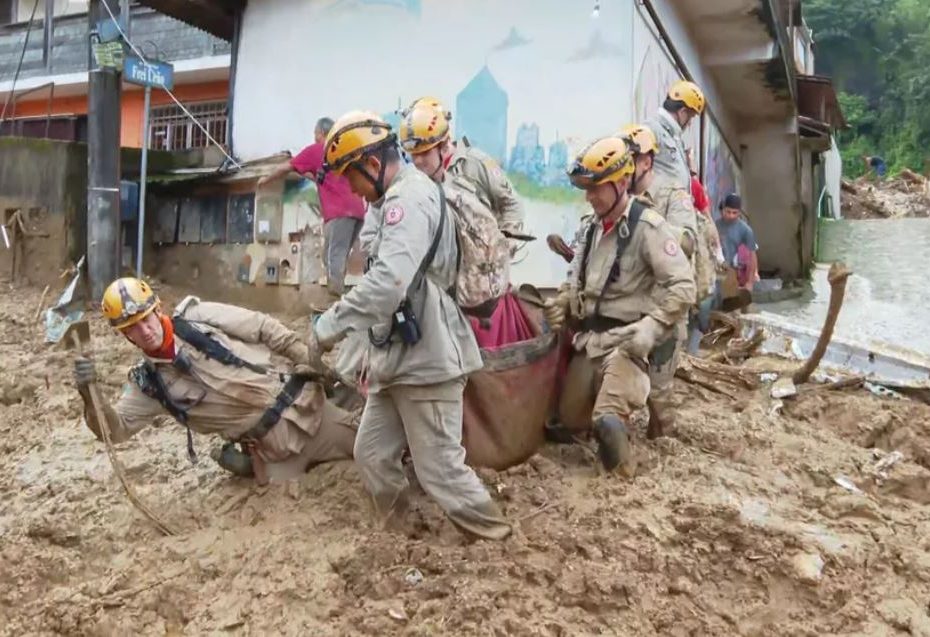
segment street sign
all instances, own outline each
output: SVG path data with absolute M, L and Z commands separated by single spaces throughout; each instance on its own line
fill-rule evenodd
M 134 56 L 125 56 L 123 67 L 123 77 L 128 82 L 142 86 L 160 88 L 171 90 L 173 86 L 173 66 L 167 63 L 148 61 L 144 61 Z

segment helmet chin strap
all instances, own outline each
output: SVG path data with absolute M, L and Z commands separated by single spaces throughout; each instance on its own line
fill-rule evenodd
M 379 172 L 377 178 L 373 177 L 357 163 L 352 164 L 352 168 L 358 171 L 365 179 L 371 183 L 375 190 L 378 199 L 382 198 L 386 191 L 384 183 L 384 179 L 386 168 L 386 162 L 385 160 L 387 147 L 383 145 L 378 154 L 380 165 Z

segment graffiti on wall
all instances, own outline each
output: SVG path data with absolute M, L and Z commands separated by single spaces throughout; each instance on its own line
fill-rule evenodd
M 333 0 L 285 2 L 254 0 L 248 6 L 243 27 L 234 114 L 238 122 L 262 122 L 261 128 L 235 127 L 236 149 L 245 158 L 265 157 L 286 148 L 296 153 L 312 136 L 312 121 L 359 108 L 377 111 L 394 124 L 400 123 L 397 110 L 423 94 L 437 97 L 453 112 L 453 133 L 496 158 L 527 205 L 527 229 L 540 239 L 521 254 L 514 279 L 542 285 L 556 285 L 565 277 L 565 262 L 548 251 L 542 239 L 551 232 L 573 237 L 586 206 L 581 193 L 571 188 L 565 173 L 575 152 L 593 138 L 613 132 L 632 118 L 633 43 L 631 37 L 633 6 L 628 0 L 600 0 L 599 16 L 593 19 L 590 4 L 552 0 Z M 373 73 L 370 64 L 320 64 L 280 65 L 269 58 L 267 41 L 275 41 L 274 60 L 305 58 L 308 40 L 329 59 L 376 60 L 380 72 Z M 269 95 L 280 94 L 285 85 L 288 99 L 268 100 Z M 281 69 L 274 77 L 266 72 L 270 63 Z M 320 90 L 335 85 L 340 90 Z
M 637 50 L 641 52 L 641 57 L 636 60 L 636 82 L 633 95 L 635 118 L 635 122 L 642 122 L 653 118 L 664 100 L 669 88 L 682 77 L 660 42 L 637 12 L 634 22 L 634 38 Z M 699 149 L 700 127 L 695 123 L 685 131 L 685 143 L 687 148 Z M 695 157 L 701 153 L 695 152 Z
M 704 184 L 711 202 L 712 211 L 716 211 L 719 205 L 729 192 L 740 192 L 740 170 L 735 158 L 713 121 L 708 119 L 705 128 L 706 133 L 704 167 Z

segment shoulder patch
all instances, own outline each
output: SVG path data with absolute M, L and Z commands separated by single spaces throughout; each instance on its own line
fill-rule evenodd
M 673 257 L 677 255 L 679 250 L 678 242 L 677 242 L 672 238 L 668 238 L 664 243 L 663 247 L 664 251 L 668 256 Z
M 641 215 L 640 220 L 654 227 L 659 227 L 665 220 L 660 214 L 651 208 L 647 208 Z
M 403 219 L 405 214 L 404 208 L 400 204 L 392 203 L 385 209 L 384 216 L 384 220 L 387 225 L 395 225 Z
M 183 299 L 176 307 L 174 312 L 174 316 L 184 316 L 187 311 L 200 303 L 200 299 L 198 297 L 190 295 Z
M 493 158 L 487 158 L 483 160 L 484 167 L 485 166 L 491 175 L 498 178 L 503 177 L 503 171 L 498 163 Z

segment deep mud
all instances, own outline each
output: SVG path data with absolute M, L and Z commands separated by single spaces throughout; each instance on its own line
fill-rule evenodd
M 128 504 L 112 472 L 103 448 L 80 423 L 80 400 L 70 381 L 70 353 L 47 348 L 33 318 L 39 291 L 0 286 L 0 453 L 5 469 L 0 476 L 0 634 L 137 635 L 391 635 L 930 635 L 930 406 L 876 397 L 860 390 L 811 391 L 777 409 L 764 391 L 733 401 L 684 384 L 676 387 L 681 410 L 677 437 L 638 445 L 642 473 L 632 482 L 599 473 L 583 447 L 548 447 L 520 468 L 481 474 L 519 531 L 505 543 L 467 543 L 422 493 L 409 515 L 409 537 L 374 529 L 356 472 L 349 461 L 317 467 L 298 482 L 261 488 L 226 475 L 207 457 L 214 440 L 196 437 L 201 463 L 189 465 L 182 428 L 166 422 L 117 447 L 130 479 L 146 503 L 183 534 L 165 538 Z M 97 321 L 94 334 L 99 373 L 107 396 L 117 395 L 133 351 Z M 872 474 L 878 453 L 873 448 L 905 454 L 883 479 Z M 836 485 L 838 476 L 852 482 L 861 493 Z

